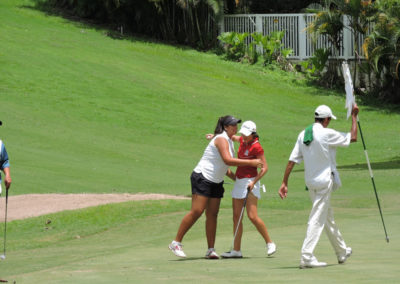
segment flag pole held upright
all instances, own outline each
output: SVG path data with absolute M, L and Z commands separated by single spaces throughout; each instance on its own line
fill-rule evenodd
M 377 192 L 373 174 L 369 159 L 368 154 L 363 136 L 360 122 L 357 116 L 357 121 L 361 137 L 363 145 L 364 151 L 366 158 L 370 175 L 376 199 L 382 222 L 386 238 L 386 241 L 389 242 L 389 240 L 386 229 L 385 225 L 381 208 L 380 203 Z
M 345 106 L 348 110 L 347 115 L 347 119 L 350 116 L 352 108 L 355 103 L 355 99 L 353 93 L 353 85 L 348 65 L 345 60 L 342 65 L 343 70 L 343 74 L 345 82 L 346 98 L 346 104 Z M 386 229 L 382 212 L 379 199 L 377 192 L 373 174 L 368 155 L 359 119 L 357 115 L 357 121 L 364 150 L 371 179 L 377 203 L 385 234 L 387 243 L 389 240 Z

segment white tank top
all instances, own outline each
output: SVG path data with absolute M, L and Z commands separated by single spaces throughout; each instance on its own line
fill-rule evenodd
M 194 170 L 197 173 L 202 173 L 206 179 L 215 183 L 219 183 L 223 181 L 225 175 L 229 167 L 229 166 L 225 164 L 220 154 L 218 149 L 215 145 L 215 139 L 219 137 L 225 138 L 228 142 L 230 154 L 233 158 L 235 154 L 233 142 L 228 136 L 226 132 L 224 132 L 215 136 L 210 142 L 206 148 L 201 159 L 197 165 Z

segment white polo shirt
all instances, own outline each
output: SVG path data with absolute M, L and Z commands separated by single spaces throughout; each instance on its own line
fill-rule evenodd
M 325 128 L 319 123 L 313 123 L 313 140 L 308 146 L 303 143 L 305 130 L 300 133 L 290 156 L 289 160 L 298 164 L 304 160 L 305 176 L 305 183 L 308 188 L 317 190 L 327 188 L 332 180 L 332 172 L 336 173 L 336 147 L 345 147 L 349 146 L 352 134 L 348 133 L 339 132 L 333 129 Z
M 220 154 L 218 149 L 215 145 L 215 139 L 221 137 L 225 138 L 228 142 L 229 146 L 229 151 L 232 158 L 235 154 L 233 142 L 229 137 L 225 131 L 224 132 L 215 136 L 210 142 L 206 148 L 201 159 L 197 165 L 194 170 L 197 173 L 202 173 L 206 179 L 215 183 L 219 183 L 223 181 L 225 175 L 228 170 L 229 166 L 225 164 Z

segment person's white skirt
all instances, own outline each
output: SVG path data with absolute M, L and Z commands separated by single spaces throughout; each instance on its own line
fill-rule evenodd
M 250 181 L 254 180 L 254 178 L 244 178 L 242 179 L 236 179 L 233 190 L 232 190 L 231 194 L 232 198 L 239 199 L 243 199 L 246 197 L 247 191 L 247 185 L 248 185 Z M 254 186 L 252 190 L 252 193 L 259 199 L 261 198 L 260 191 L 260 181 L 258 181 Z

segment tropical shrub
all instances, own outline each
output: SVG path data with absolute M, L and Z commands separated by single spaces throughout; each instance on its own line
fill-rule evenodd
M 285 31 L 277 31 L 270 34 L 271 35 L 266 35 L 256 32 L 250 34 L 250 39 L 248 33 L 227 32 L 220 35 L 218 38 L 223 49 L 226 59 L 237 61 L 246 62 L 253 64 L 257 62 L 260 55 L 263 59 L 263 65 L 268 65 L 276 61 L 283 69 L 288 70 L 292 69 L 290 64 L 287 59 L 293 51 L 292 49 L 284 48 L 282 41 Z
M 223 49 L 224 50 L 226 59 L 236 61 L 240 61 L 245 57 L 246 51 L 246 45 L 245 41 L 249 34 L 248 33 L 226 32 L 221 34 L 218 38 L 219 39 Z
M 279 57 L 285 58 L 285 59 L 292 53 L 292 49 L 284 49 L 283 46 L 282 40 L 285 33 L 285 31 L 275 31 L 268 35 L 262 36 L 258 39 L 261 39 L 256 43 L 261 45 L 263 50 L 264 65 L 270 64 Z
M 327 64 L 331 51 L 326 48 L 322 48 L 320 49 L 315 50 L 313 57 L 310 58 L 306 61 L 301 62 L 301 66 L 302 65 L 305 72 L 313 76 L 321 76 L 322 73 Z

